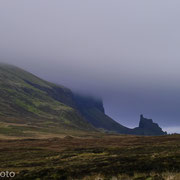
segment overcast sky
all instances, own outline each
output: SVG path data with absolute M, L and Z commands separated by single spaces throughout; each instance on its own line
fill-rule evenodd
M 47 80 L 64 85 L 74 90 L 93 95 L 103 97 L 106 113 L 122 124 L 131 127 L 138 126 L 139 116 L 141 113 L 159 123 L 159 125 L 170 132 L 180 132 L 180 22 L 180 0 L 79 0 L 32 0 L 28 1 L 20 0 L 13 1 L 7 0 L 0 0 L 0 61 L 11 63 L 26 69 Z

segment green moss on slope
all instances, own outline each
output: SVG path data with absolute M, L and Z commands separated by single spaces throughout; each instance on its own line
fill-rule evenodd
M 49 128 L 48 132 L 53 132 L 55 128 L 60 131 L 65 129 L 72 130 L 83 130 L 81 131 L 93 130 L 93 128 L 74 108 L 72 94 L 70 90 L 62 86 L 58 86 L 52 83 L 47 82 L 19 68 L 10 65 L 0 64 L 0 116 L 2 116 L 0 119 L 1 122 L 19 123 L 27 124 L 26 125 L 30 124 L 37 127 Z M 2 127 L 0 134 L 10 134 L 5 132 L 13 131 L 9 126 L 8 128 Z M 50 127 L 45 126 L 46 122 L 52 122 Z M 23 131 L 18 131 L 17 134 L 22 133 L 23 135 Z

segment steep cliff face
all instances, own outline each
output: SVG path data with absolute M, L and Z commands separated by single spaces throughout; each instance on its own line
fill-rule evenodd
M 74 99 L 76 106 L 76 107 L 83 117 L 90 123 L 95 127 L 101 129 L 108 130 L 106 131 L 111 131 L 123 134 L 128 134 L 129 132 L 129 128 L 127 128 L 121 125 L 105 114 L 105 109 L 104 111 L 103 103 L 101 99 L 96 99 L 92 97 L 90 97 L 74 94 Z
M 102 112 L 102 113 L 106 113 L 105 112 L 103 104 L 103 101 L 101 99 L 95 98 L 91 96 L 85 96 L 78 94 L 74 93 L 74 99 L 75 103 L 80 110 L 87 109 L 95 108 Z
M 134 133 L 140 135 L 164 135 L 168 133 L 164 132 L 163 131 L 156 122 L 155 124 L 152 119 L 148 119 L 143 117 L 143 115 L 141 115 L 140 118 L 139 127 L 134 129 Z

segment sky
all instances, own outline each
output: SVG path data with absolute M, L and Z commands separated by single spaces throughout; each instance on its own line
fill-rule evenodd
M 29 1 L 19 0 L 14 1 L 6 0 L 0 0 L 0 61 L 16 65 L 33 73 L 46 80 L 60 84 L 68 87 L 75 91 L 103 98 L 106 113 L 114 119 L 125 126 L 132 127 L 138 126 L 140 114 L 152 119 L 169 132 L 180 132 L 180 32 L 180 23 L 179 19 L 180 15 L 180 0 L 135 0 L 59 0 L 33 0 Z

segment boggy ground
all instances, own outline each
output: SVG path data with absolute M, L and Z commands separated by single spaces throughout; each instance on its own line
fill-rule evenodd
M 81 138 L 67 136 L 63 138 L 39 139 L 0 140 L 0 171 L 16 171 L 16 177 L 12 179 L 25 180 L 47 180 L 84 179 L 88 180 L 95 179 L 110 179 L 114 180 L 118 179 L 125 180 L 180 180 L 180 135 L 171 135 L 155 137 L 129 136 L 122 136 L 108 135 L 110 136 Z

